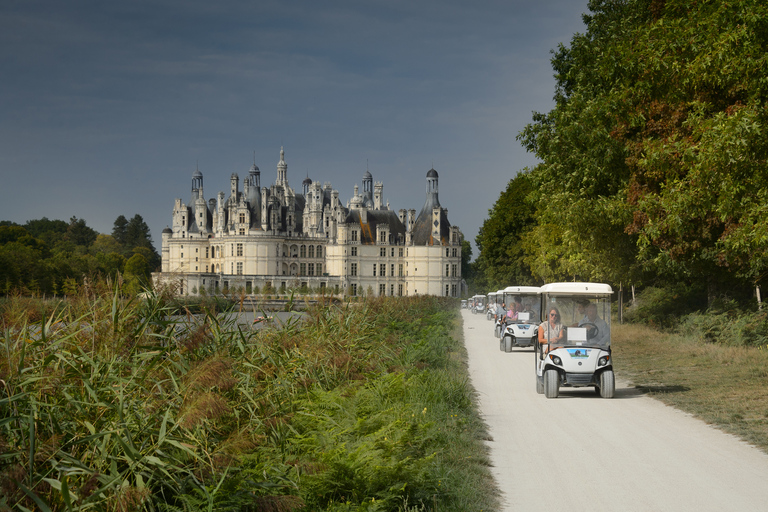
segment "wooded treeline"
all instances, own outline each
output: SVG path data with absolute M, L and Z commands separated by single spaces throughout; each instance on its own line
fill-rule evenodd
M 22 225 L 8 221 L 0 221 L 0 293 L 7 294 L 15 292 L 26 294 L 63 295 L 75 293 L 86 278 L 123 278 L 126 292 L 135 293 L 149 282 L 151 272 L 160 269 L 160 257 L 153 245 L 149 228 L 140 215 L 136 215 L 129 220 L 121 214 L 115 221 L 112 234 L 100 234 L 86 224 L 85 220 L 72 217 L 69 221 L 42 219 L 29 221 Z
M 518 172 L 496 202 L 476 239 L 480 254 L 473 266 L 478 290 L 559 280 L 580 280 L 653 286 L 660 283 L 699 284 L 710 300 L 722 292 L 749 297 L 757 285 L 764 284 L 768 265 L 768 138 L 765 134 L 768 92 L 768 5 L 758 0 L 591 0 L 585 20 L 586 31 L 554 50 L 551 62 L 556 77 L 555 106 L 549 113 L 533 113 L 532 121 L 519 133 L 518 140 L 542 162 L 535 167 Z

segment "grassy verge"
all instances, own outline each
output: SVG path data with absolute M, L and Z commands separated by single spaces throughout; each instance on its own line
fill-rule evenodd
M 704 341 L 699 336 L 663 333 L 646 326 L 614 323 L 613 328 L 613 346 L 617 375 L 665 403 L 692 414 L 724 431 L 734 434 L 768 452 L 768 349 L 764 347 L 728 346 Z
M 188 318 L 181 324 L 169 320 L 176 307 L 153 295 L 142 301 L 124 302 L 116 289 L 90 290 L 38 318 L 23 315 L 23 305 L 7 304 L 0 344 L 0 509 L 57 511 L 200 510 L 285 512 L 294 510 L 331 511 L 492 511 L 496 505 L 483 442 L 485 429 L 473 405 L 460 335 L 460 318 L 453 301 L 428 297 L 368 300 L 341 307 L 317 307 L 309 311 L 307 320 L 276 328 L 245 330 L 210 313 Z

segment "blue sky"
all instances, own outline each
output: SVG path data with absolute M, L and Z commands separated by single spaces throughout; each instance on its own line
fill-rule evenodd
M 0 7 L 0 220 L 62 219 L 81 218 L 99 232 L 110 233 L 116 216 L 143 215 L 159 251 L 161 230 L 170 223 L 174 198 L 189 201 L 192 172 L 201 169 L 207 199 L 229 189 L 229 177 L 234 171 L 244 178 L 255 159 L 264 186 L 274 182 L 281 144 L 285 149 L 289 183 L 299 192 L 304 177 L 332 184 L 345 204 L 367 169 L 384 185 L 384 198 L 393 209 L 422 207 L 425 197 L 425 174 L 433 166 L 439 173 L 440 200 L 450 219 L 472 243 L 495 200 L 516 172 L 537 162 L 514 138 L 531 119 L 531 111 L 550 111 L 554 89 L 549 51 L 585 29 L 581 17 L 587 0 L 461 0 L 315 1 L 175 0 L 114 2 L 75 0 L 3 0 Z

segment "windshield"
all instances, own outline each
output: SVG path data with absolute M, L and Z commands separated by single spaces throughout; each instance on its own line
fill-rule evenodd
M 504 297 L 507 310 L 513 311 L 514 320 L 520 323 L 539 323 L 540 314 L 539 295 L 535 293 L 505 293 Z
M 541 318 L 542 339 L 553 345 L 564 346 L 582 346 L 605 347 L 610 346 L 611 303 L 609 298 L 605 297 L 575 296 L 558 296 L 544 295 L 544 307 Z

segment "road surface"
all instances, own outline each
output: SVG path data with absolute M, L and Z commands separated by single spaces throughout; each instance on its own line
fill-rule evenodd
M 759 450 L 688 415 L 645 396 L 621 380 L 621 361 L 616 361 L 616 395 L 614 399 L 600 399 L 591 388 L 562 388 L 558 399 L 547 399 L 535 391 L 533 349 L 514 349 L 512 353 L 501 352 L 490 320 L 462 309 L 465 340 L 472 383 L 478 394 L 480 409 L 489 428 L 492 469 L 502 494 L 502 511 L 611 511 L 659 512 L 664 511 L 768 511 L 768 455 Z

